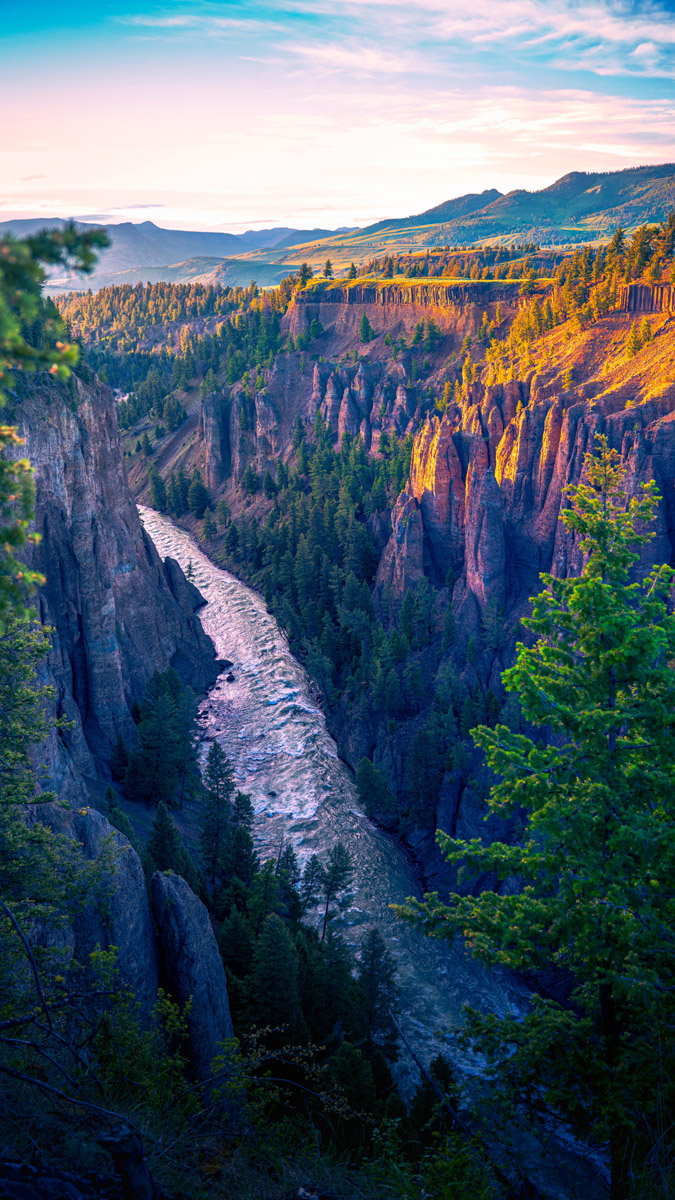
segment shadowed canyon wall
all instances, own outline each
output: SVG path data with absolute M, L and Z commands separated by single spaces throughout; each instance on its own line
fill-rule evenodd
M 162 562 L 141 524 L 127 481 L 112 396 L 108 388 L 74 379 L 73 395 L 67 398 L 62 387 L 41 387 L 22 402 L 19 429 L 35 472 L 36 512 L 34 527 L 41 539 L 31 552 L 32 563 L 47 579 L 38 596 L 39 617 L 53 629 L 48 673 L 56 692 L 55 708 L 72 726 L 53 734 L 42 758 L 47 760 L 53 788 L 71 798 L 82 799 L 82 777 L 94 777 L 102 770 L 119 735 L 133 741 L 135 734 L 129 705 L 141 696 L 152 672 L 174 666 L 185 681 L 200 690 L 216 679 L 214 651 L 194 613 L 201 599 L 175 562 Z

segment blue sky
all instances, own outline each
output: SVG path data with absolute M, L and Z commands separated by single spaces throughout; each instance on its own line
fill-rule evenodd
M 279 0 L 215 3 L 199 0 L 73 2 L 0 0 L 2 69 L 0 77 L 0 215 L 71 215 L 154 221 L 171 226 L 236 229 L 258 225 L 333 226 L 416 212 L 465 191 L 544 186 L 568 170 L 604 170 L 675 159 L 675 2 L 602 0 L 416 0 Z

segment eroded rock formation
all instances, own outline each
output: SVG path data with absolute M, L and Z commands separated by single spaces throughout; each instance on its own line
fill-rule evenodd
M 106 762 L 119 735 L 133 740 L 134 728 L 129 709 L 133 699 L 141 696 L 152 673 L 174 665 L 185 681 L 200 690 L 216 679 L 214 650 L 193 613 L 201 600 L 175 563 L 161 561 L 149 537 L 144 532 L 127 482 L 112 395 L 108 388 L 76 379 L 71 397 L 61 387 L 41 388 L 22 402 L 19 419 L 26 452 L 34 468 L 37 494 L 35 528 L 41 540 L 32 553 L 32 563 L 47 578 L 37 600 L 42 621 L 53 630 L 48 669 L 56 694 L 55 707 L 73 726 L 52 737 L 40 758 L 49 769 L 53 787 L 79 804 L 83 795 L 82 777 L 95 776 Z

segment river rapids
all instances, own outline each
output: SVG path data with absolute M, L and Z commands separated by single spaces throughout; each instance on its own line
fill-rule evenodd
M 198 614 L 220 657 L 232 661 L 231 671 L 224 670 L 200 707 L 204 754 L 216 739 L 233 763 L 237 788 L 250 794 L 255 812 L 254 838 L 261 860 L 277 855 L 282 842 L 292 842 L 301 863 L 312 853 L 323 855 L 339 840 L 351 854 L 355 873 L 348 906 L 339 918 L 342 931 L 348 941 L 358 943 L 368 928 L 376 924 L 397 961 L 401 996 L 400 1023 L 407 1040 L 425 1063 L 443 1049 L 464 1075 L 480 1073 L 481 1065 L 453 1045 L 452 1032 L 461 1022 L 464 1003 L 503 1014 L 519 1003 L 520 993 L 502 977 L 488 972 L 466 955 L 461 946 L 429 939 L 395 918 L 390 906 L 420 892 L 413 867 L 398 843 L 368 820 L 360 808 L 352 772 L 340 759 L 306 672 L 291 653 L 285 635 L 258 594 L 207 558 L 190 534 L 153 510 L 139 505 L 140 516 L 161 557 L 174 557 L 186 572 L 191 562 L 194 582 L 207 602 Z M 405 1050 L 395 1071 L 404 1092 L 417 1080 L 417 1069 Z

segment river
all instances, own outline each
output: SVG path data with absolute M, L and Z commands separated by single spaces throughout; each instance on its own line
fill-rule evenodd
M 449 1031 L 460 1023 L 463 1003 L 503 1013 L 518 1004 L 522 994 L 497 975 L 487 972 L 460 948 L 428 938 L 396 919 L 389 906 L 419 892 L 413 868 L 399 844 L 376 827 L 360 809 L 352 772 L 340 759 L 304 670 L 292 654 L 284 634 L 258 594 L 207 558 L 191 535 L 151 509 L 139 505 L 142 520 L 161 556 L 175 558 L 186 572 L 191 561 L 194 581 L 207 602 L 199 614 L 204 628 L 215 644 L 217 656 L 232 661 L 233 683 L 224 671 L 200 708 L 205 750 L 217 739 L 232 762 L 237 786 L 251 795 L 256 816 L 254 834 L 260 857 L 276 856 L 283 839 L 292 842 L 302 863 L 311 853 L 324 854 L 340 839 L 349 850 L 356 870 L 349 904 L 339 921 L 348 940 L 358 942 L 369 927 L 377 925 L 397 960 L 401 1000 L 400 1022 L 408 1041 L 426 1063 L 443 1048 L 464 1074 L 480 1072 L 480 1064 L 445 1040 Z M 417 1080 L 417 1069 L 404 1052 L 395 1072 L 405 1092 Z

